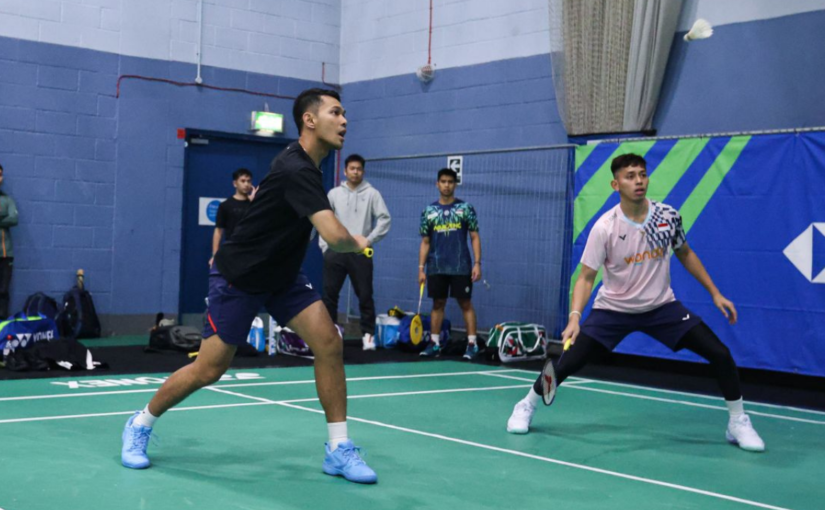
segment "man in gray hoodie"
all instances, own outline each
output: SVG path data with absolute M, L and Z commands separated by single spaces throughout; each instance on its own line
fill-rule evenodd
M 367 238 L 369 246 L 373 246 L 388 233 L 391 223 L 391 218 L 381 194 L 364 179 L 365 159 L 357 154 L 352 154 L 345 161 L 345 173 L 346 181 L 328 193 L 328 198 L 335 215 L 351 235 L 361 235 Z M 373 260 L 358 253 L 338 253 L 328 249 L 323 239 L 319 239 L 319 244 L 324 254 L 324 278 L 323 301 L 333 320 L 337 324 L 337 314 L 340 291 L 348 275 L 359 301 L 363 350 L 374 350 L 375 308 L 373 297 Z

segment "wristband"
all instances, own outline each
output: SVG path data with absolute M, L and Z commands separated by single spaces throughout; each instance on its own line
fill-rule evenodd
M 569 318 L 573 316 L 575 314 L 579 315 L 580 319 L 582 315 L 581 312 L 577 311 L 578 310 L 574 310 L 570 312 L 569 317 Z

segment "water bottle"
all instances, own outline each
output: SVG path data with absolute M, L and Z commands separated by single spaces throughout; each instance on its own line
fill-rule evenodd
M 253 320 L 247 341 L 259 352 L 263 352 L 265 349 L 265 341 L 263 329 L 263 322 L 260 317 L 257 317 Z

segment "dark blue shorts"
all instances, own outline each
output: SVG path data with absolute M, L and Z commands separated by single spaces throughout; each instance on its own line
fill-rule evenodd
M 628 334 L 638 331 L 649 335 L 674 351 L 678 350 L 678 343 L 689 330 L 702 322 L 701 317 L 697 316 L 678 301 L 674 301 L 647 312 L 636 314 L 625 313 L 601 309 L 593 309 L 581 326 L 581 332 L 597 341 L 612 351 Z
M 255 294 L 248 293 L 236 288 L 227 282 L 214 266 L 210 271 L 209 280 L 207 319 L 203 332 L 203 337 L 207 338 L 217 334 L 226 344 L 241 345 L 247 341 L 252 322 L 263 307 L 280 325 L 285 325 L 302 311 L 321 298 L 303 273 L 299 273 L 291 287 L 278 294 L 265 293 Z

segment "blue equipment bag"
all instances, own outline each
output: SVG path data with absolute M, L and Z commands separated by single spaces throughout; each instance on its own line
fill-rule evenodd
M 4 358 L 16 349 L 25 349 L 31 347 L 34 343 L 42 341 L 52 341 L 59 338 L 57 327 L 54 320 L 43 315 L 27 316 L 23 311 L 0 323 L 0 346 Z
M 55 319 L 59 313 L 59 309 L 56 300 L 41 292 L 37 292 L 37 293 L 30 295 L 26 300 L 23 311 L 27 316 L 37 316 L 38 314 L 48 318 Z

